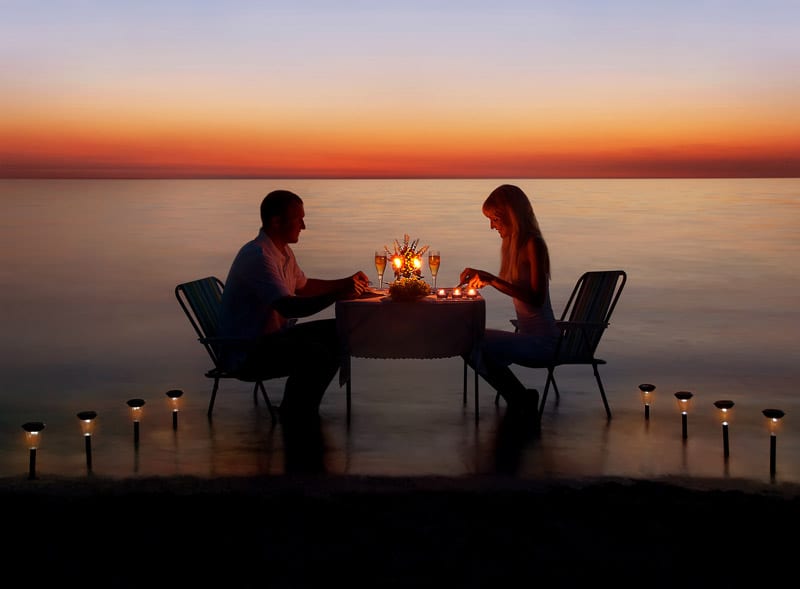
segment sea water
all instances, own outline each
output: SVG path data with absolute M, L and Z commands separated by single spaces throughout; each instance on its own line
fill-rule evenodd
M 442 252 L 438 286 L 454 286 L 464 266 L 498 271 L 500 239 L 480 210 L 485 196 L 501 182 L 517 183 L 531 199 L 551 255 L 553 307 L 558 316 L 579 275 L 587 270 L 624 269 L 629 279 L 597 354 L 609 362 L 600 368 L 615 417 L 603 440 L 587 440 L 569 428 L 570 420 L 603 410 L 590 367 L 564 369 L 558 381 L 563 401 L 543 425 L 600 449 L 575 453 L 569 469 L 594 474 L 718 474 L 703 461 L 693 471 L 677 453 L 674 462 L 660 463 L 662 439 L 637 456 L 608 456 L 610 444 L 644 444 L 637 385 L 646 381 L 657 385 L 651 428 L 681 427 L 672 393 L 693 390 L 695 408 L 690 416 L 694 444 L 703 436 L 715 454 L 718 431 L 713 400 L 733 398 L 739 427 L 767 445 L 761 411 L 769 406 L 786 410 L 779 451 L 788 463 L 783 476 L 800 480 L 800 405 L 795 388 L 800 366 L 800 179 L 456 180 L 0 180 L 0 298 L 3 318 L 0 344 L 0 476 L 20 474 L 28 467 L 20 425 L 27 421 L 46 421 L 39 465 L 57 475 L 81 472 L 82 459 L 76 412 L 96 409 L 110 455 L 128 442 L 127 398 L 145 398 L 163 450 L 143 472 L 166 473 L 179 461 L 183 472 L 198 473 L 269 471 L 263 447 L 247 448 L 247 426 L 192 425 L 190 415 L 204 416 L 211 384 L 202 373 L 211 366 L 174 297 L 175 284 L 214 274 L 224 280 L 236 250 L 259 232 L 259 202 L 270 189 L 293 189 L 305 200 L 306 226 L 293 250 L 308 276 L 334 279 L 363 269 L 377 285 L 372 253 L 408 236 Z M 481 470 L 465 456 L 463 446 L 480 443 L 482 435 L 463 427 L 458 451 L 445 443 L 437 455 L 435 433 L 426 431 L 427 400 L 445 389 L 460 412 L 461 361 L 447 362 L 366 361 L 353 363 L 356 398 L 394 416 L 383 437 L 351 430 L 339 438 L 341 444 L 362 448 L 342 471 L 372 474 L 467 474 Z M 171 388 L 186 389 L 185 440 L 177 452 L 162 397 Z M 513 310 L 509 298 L 487 287 L 487 327 L 509 329 Z M 337 378 L 323 402 L 322 413 L 338 424 L 345 406 Z M 220 392 L 217 413 L 237 411 L 236 418 L 251 421 L 252 402 L 224 400 Z M 108 457 L 104 466 L 110 474 L 128 475 L 131 463 Z M 544 374 L 522 369 L 520 378 L 542 390 Z M 481 411 L 494 410 L 493 391 L 482 382 Z M 242 467 L 232 466 L 249 450 L 264 455 Z M 268 436 L 268 418 L 256 413 L 258 435 Z M 560 472 L 542 456 L 533 472 Z M 208 448 L 231 443 L 230 461 Z M 403 440 L 420 451 L 396 453 Z M 754 448 L 750 462 L 762 460 Z M 332 307 L 318 317 L 333 317 Z

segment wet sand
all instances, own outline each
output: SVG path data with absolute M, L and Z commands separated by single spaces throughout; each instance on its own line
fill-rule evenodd
M 507 582 L 565 587 L 585 583 L 660 586 L 736 586 L 750 584 L 747 574 L 768 575 L 791 563 L 795 542 L 782 539 L 800 523 L 800 492 L 795 485 L 766 485 L 697 480 L 652 481 L 611 478 L 533 481 L 501 476 L 447 477 L 372 477 L 309 475 L 203 478 L 189 477 L 0 479 L 0 502 L 11 546 L 4 551 L 6 570 L 21 572 L 33 582 L 91 578 L 90 585 L 112 587 L 222 586 L 227 587 L 318 587 L 323 585 L 488 587 Z

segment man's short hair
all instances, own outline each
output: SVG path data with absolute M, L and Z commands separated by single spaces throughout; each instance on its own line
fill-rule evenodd
M 262 227 L 268 227 L 270 219 L 277 216 L 282 217 L 286 215 L 290 205 L 294 203 L 303 204 L 302 199 L 296 194 L 287 190 L 274 190 L 266 195 L 262 201 L 260 208 L 260 212 Z

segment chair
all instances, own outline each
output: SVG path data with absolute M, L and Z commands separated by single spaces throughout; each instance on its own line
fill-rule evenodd
M 522 363 L 518 365 L 530 368 L 545 368 L 548 372 L 546 383 L 540 400 L 539 415 L 543 413 L 551 383 L 558 399 L 560 395 L 554 375 L 555 368 L 566 365 L 591 365 L 596 379 L 608 419 L 612 416 L 598 368 L 602 364 L 606 364 L 605 360 L 596 357 L 595 353 L 603 335 L 608 326 L 612 314 L 627 280 L 627 274 L 621 270 L 585 272 L 578 280 L 557 323 L 560 333 L 554 357 L 551 361 L 540 363 Z M 495 398 L 495 404 L 499 404 L 499 393 Z M 517 329 L 516 320 L 512 318 L 511 322 Z
M 258 402 L 258 391 L 260 390 L 272 418 L 276 421 L 276 411 L 271 402 L 263 381 L 284 376 L 276 369 L 273 373 L 267 370 L 255 374 L 229 371 L 220 364 L 219 350 L 220 344 L 227 342 L 242 342 L 240 340 L 218 337 L 219 316 L 224 285 L 217 277 L 210 276 L 204 278 L 180 284 L 175 287 L 175 296 L 212 361 L 214 366 L 204 374 L 214 382 L 207 413 L 211 418 L 220 380 L 225 379 L 233 379 L 254 384 L 253 393 L 254 403 Z

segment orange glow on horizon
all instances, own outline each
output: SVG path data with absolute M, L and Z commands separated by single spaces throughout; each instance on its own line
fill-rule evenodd
M 724 116 L 708 116 L 701 126 L 677 112 L 654 119 L 646 112 L 631 113 L 626 117 L 555 114 L 535 114 L 512 123 L 510 114 L 489 115 L 468 125 L 451 113 L 440 117 L 406 120 L 341 114 L 324 118 L 248 119 L 240 113 L 230 119 L 205 117 L 200 113 L 170 116 L 164 111 L 154 111 L 148 115 L 84 118 L 53 114 L 23 123 L 2 122 L 5 145 L 0 148 L 0 177 L 368 177 L 800 177 L 800 128 L 743 117 L 735 126 Z
M 161 177 L 403 177 L 800 177 L 800 87 L 796 80 L 796 23 L 800 7 L 772 11 L 757 3 L 739 3 L 721 13 L 715 3 L 697 3 L 690 12 L 667 3 L 643 3 L 586 10 L 590 3 L 515 3 L 513 7 L 480 3 L 449 7 L 419 3 L 366 6 L 359 3 L 271 6 L 235 1 L 218 7 L 206 2 L 192 11 L 131 3 L 58 3 L 39 13 L 25 3 L 14 3 L 4 13 L 5 70 L 0 119 L 0 177 L 156 178 Z

